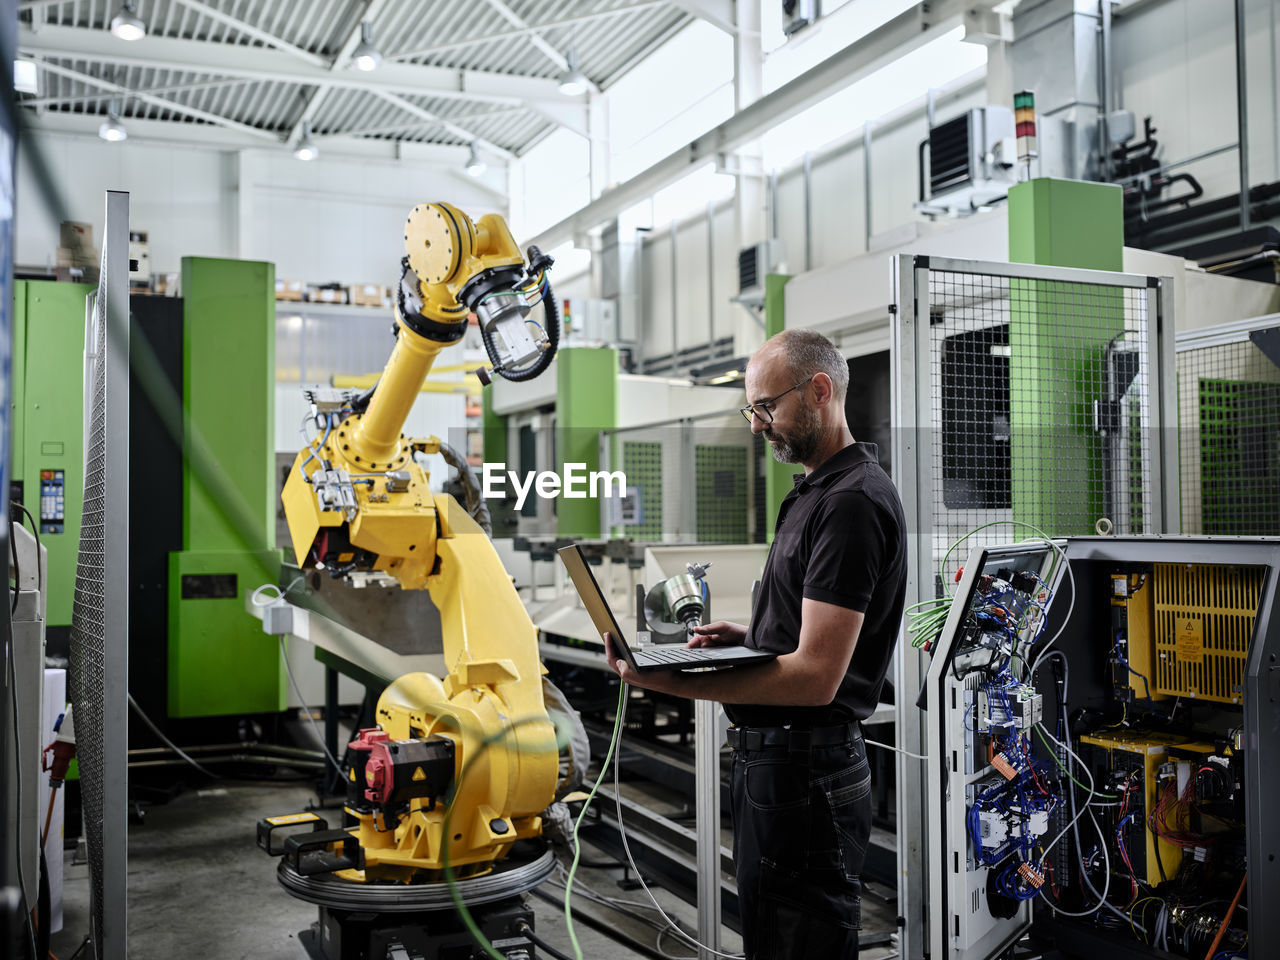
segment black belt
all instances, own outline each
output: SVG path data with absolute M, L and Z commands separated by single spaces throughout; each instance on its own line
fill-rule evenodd
M 753 751 L 769 747 L 785 747 L 793 751 L 806 751 L 814 747 L 831 746 L 849 742 L 860 736 L 859 726 L 856 721 L 838 725 L 813 728 L 770 727 L 730 727 L 727 732 L 727 741 L 730 749 Z

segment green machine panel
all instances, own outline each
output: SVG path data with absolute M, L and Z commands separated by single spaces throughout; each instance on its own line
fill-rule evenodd
M 629 485 L 637 490 L 639 495 L 639 512 L 637 522 L 627 526 L 615 528 L 625 535 L 639 541 L 652 541 L 659 542 L 663 540 L 664 503 L 663 490 L 663 456 L 662 445 L 659 441 L 623 440 L 621 463 Z
M 169 682 L 169 713 L 173 718 L 280 711 L 288 705 L 277 638 L 263 633 L 261 622 L 244 611 L 244 594 L 264 583 L 277 583 L 280 553 L 271 549 L 256 552 L 230 551 L 186 551 L 170 554 Z
M 747 480 L 749 451 L 746 447 L 737 445 L 698 444 L 695 449 L 696 507 L 697 542 L 739 544 L 748 542 Z
M 48 589 L 47 624 L 51 627 L 71 626 L 83 494 L 83 360 L 86 296 L 95 289 L 92 285 L 38 281 L 16 281 L 15 290 L 13 369 L 13 478 L 22 482 L 24 504 L 40 526 L 41 543 L 47 548 Z
M 283 667 L 278 644 L 244 608 L 244 593 L 278 578 L 279 554 L 274 548 L 274 355 L 275 333 L 274 266 L 268 263 L 184 257 L 181 283 L 184 296 L 183 379 L 183 550 L 169 557 L 169 712 L 173 718 L 278 711 L 286 707 Z
M 782 501 L 794 485 L 792 477 L 803 469 L 797 465 L 779 463 L 766 446 L 765 459 L 765 511 L 766 539 L 769 544 L 773 542 L 775 525 Z M 792 276 L 780 274 L 770 274 L 765 277 L 765 334 L 767 339 L 786 329 L 785 314 L 785 288 Z
M 598 431 L 616 427 L 618 400 L 618 351 L 606 348 L 565 348 L 557 353 L 556 455 L 557 468 L 564 477 L 564 463 L 583 463 L 588 474 L 599 469 Z M 588 497 L 580 499 L 561 498 L 557 502 L 557 532 L 561 537 L 600 537 L 600 508 L 598 499 Z
M 1124 293 L 1119 289 L 1043 280 L 1011 280 L 1009 284 L 1009 403 L 1012 516 L 1056 535 L 1087 534 L 1102 511 L 1104 462 L 1101 441 L 1093 425 L 1093 402 L 1104 379 L 1108 345 L 1125 330 Z M 1009 191 L 1009 260 L 1048 266 L 1117 271 L 1123 268 L 1123 192 L 1118 185 L 1043 178 L 1020 183 Z M 1057 494 L 1061 463 L 1071 463 L 1081 478 L 1081 495 L 1065 500 Z

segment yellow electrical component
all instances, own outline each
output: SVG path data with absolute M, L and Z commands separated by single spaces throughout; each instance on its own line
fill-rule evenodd
M 1164 563 L 1154 565 L 1150 600 L 1154 658 L 1150 678 L 1153 696 L 1157 693 L 1235 704 L 1242 704 L 1243 674 L 1266 571 L 1262 567 Z
M 1152 638 L 1152 618 L 1150 578 L 1125 574 L 1113 574 L 1112 605 L 1124 608 L 1128 666 L 1125 682 L 1134 698 L 1145 699 L 1149 696 L 1152 701 L 1167 699 L 1152 682 L 1154 650 Z
M 1159 787 L 1156 774 L 1160 766 L 1166 762 L 1171 748 L 1207 754 L 1214 753 L 1214 748 L 1208 744 L 1191 742 L 1182 736 L 1121 730 L 1112 732 L 1081 735 L 1080 742 L 1107 750 L 1109 764 L 1112 770 L 1122 769 L 1117 753 L 1129 756 L 1142 764 L 1142 820 L 1145 839 L 1145 874 L 1136 878 L 1153 885 L 1174 874 L 1182 861 L 1182 848 L 1157 837 L 1149 828 L 1148 819 L 1159 799 Z M 1162 863 L 1166 876 L 1162 878 L 1160 868 Z M 1156 855 L 1157 843 L 1159 848 L 1159 861 Z

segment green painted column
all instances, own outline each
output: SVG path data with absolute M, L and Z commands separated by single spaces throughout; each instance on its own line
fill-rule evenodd
M 565 348 L 557 353 L 556 453 L 557 469 L 563 478 L 566 463 L 584 463 L 588 472 L 599 470 L 598 431 L 616 427 L 618 420 L 618 351 L 610 348 Z M 601 536 L 599 500 L 595 498 L 567 499 L 562 495 L 557 501 L 557 535 L 570 538 L 595 538 Z
M 773 543 L 775 522 L 783 499 L 794 486 L 792 476 L 802 468 L 795 465 L 779 463 L 766 448 L 765 460 L 766 514 L 765 518 L 767 542 Z M 785 285 L 791 280 L 791 275 L 771 274 L 765 277 L 765 334 L 767 339 L 785 330 Z
M 275 329 L 274 265 L 268 263 L 185 257 L 181 265 L 184 306 L 183 416 L 184 492 L 183 550 L 170 555 L 169 626 L 169 714 L 182 717 L 282 711 L 286 707 L 285 678 L 277 644 L 244 609 L 244 593 L 279 577 L 279 552 L 274 549 L 275 500 L 274 469 L 274 363 Z M 135 472 L 134 483 L 145 480 Z
M 1093 424 L 1094 385 L 1103 381 L 1108 343 L 1125 328 L 1122 291 L 1047 281 L 1010 280 L 1010 397 L 1011 505 L 1014 519 L 1034 524 L 1052 535 L 1089 534 L 1103 509 L 1103 450 Z M 1123 262 L 1123 190 L 1117 185 L 1045 178 L 1018 184 L 1009 193 L 1009 261 L 1049 266 L 1119 271 Z M 1062 497 L 1061 472 L 1065 467 L 1080 477 L 1084 496 Z

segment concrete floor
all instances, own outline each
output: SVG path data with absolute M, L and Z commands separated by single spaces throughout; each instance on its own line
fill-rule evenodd
M 131 960 L 171 960 L 196 956 L 202 960 L 302 960 L 306 956 L 297 935 L 316 919 L 316 907 L 290 897 L 275 880 L 276 861 L 256 848 L 254 826 L 261 817 L 304 810 L 314 796 L 308 785 L 221 781 L 211 786 L 187 791 L 168 803 L 147 808 L 145 821 L 130 828 L 128 880 L 128 955 Z M 625 930 L 654 947 L 649 956 L 691 957 L 693 953 L 668 933 L 658 942 L 658 929 L 581 896 L 583 890 L 646 905 L 629 908 L 642 915 L 653 916 L 642 891 L 624 891 L 616 885 L 623 870 L 582 868 L 575 882 L 575 928 L 584 959 L 616 960 L 645 956 L 588 925 L 586 915 L 597 917 L 608 927 Z M 72 853 L 67 853 L 63 929 L 51 938 L 53 955 L 68 960 L 89 930 L 87 865 L 72 863 Z M 574 955 L 563 917 L 562 894 L 553 877 L 541 887 L 558 901 L 556 905 L 530 895 L 537 933 L 563 953 Z M 891 929 L 894 912 L 871 888 L 864 900 L 865 933 Z M 667 912 L 691 930 L 696 930 L 696 911 L 664 891 L 654 890 Z M 891 947 L 864 949 L 863 960 L 882 960 L 895 954 Z M 721 948 L 730 953 L 741 949 L 740 939 L 726 928 Z M 599 860 L 604 855 L 584 845 L 584 857 Z

